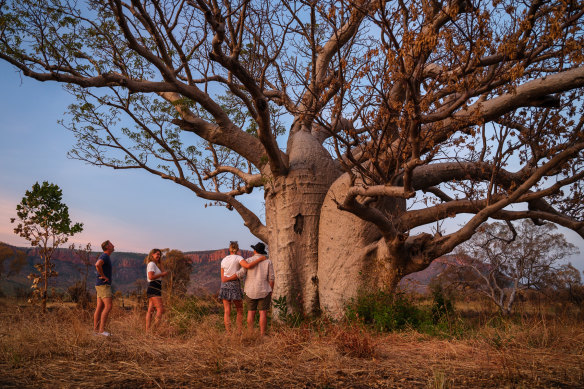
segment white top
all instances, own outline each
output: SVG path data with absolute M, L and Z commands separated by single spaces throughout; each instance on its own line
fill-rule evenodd
M 233 275 L 241 268 L 240 262 L 244 258 L 238 255 L 232 254 L 225 257 L 221 262 L 220 268 L 224 269 L 224 273 L 223 273 L 225 277 L 229 277 Z
M 154 261 L 150 261 L 147 266 L 146 274 L 147 276 L 147 281 L 149 282 L 154 280 L 150 280 L 148 274 L 150 272 L 154 272 L 155 276 L 163 272 L 158 268 L 158 267 Z

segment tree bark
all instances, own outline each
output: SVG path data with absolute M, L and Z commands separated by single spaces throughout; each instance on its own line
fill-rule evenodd
M 314 136 L 307 132 L 299 131 L 291 137 L 289 144 L 289 167 L 288 174 L 270 179 L 269 175 L 265 184 L 266 216 L 269 238 L 268 245 L 276 276 L 273 298 L 286 297 L 289 312 L 296 312 L 311 315 L 320 313 L 318 267 L 318 248 L 320 211 L 327 192 L 331 184 L 341 173 L 329 154 Z
M 43 284 L 41 296 L 42 298 L 42 309 L 43 313 L 46 313 L 47 299 L 48 282 L 49 272 L 49 261 L 46 253 L 46 249 L 45 247 L 45 252 L 42 257 L 44 265 L 43 278 Z
M 380 289 L 393 291 L 401 278 L 405 275 L 407 257 L 403 257 L 397 252 L 390 250 L 391 243 L 386 241 L 377 226 L 352 214 L 338 209 L 337 203 L 342 203 L 350 185 L 350 176 L 344 173 L 331 187 L 324 201 L 321 213 L 319 235 L 319 252 L 318 275 L 320 286 L 319 296 L 322 309 L 326 314 L 340 319 L 347 303 L 361 292 L 365 293 Z M 405 210 L 405 199 L 385 199 L 376 207 L 395 217 Z

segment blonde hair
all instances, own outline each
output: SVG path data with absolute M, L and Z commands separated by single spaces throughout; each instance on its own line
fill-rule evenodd
M 154 261 L 154 259 L 153 255 L 157 252 L 158 252 L 162 255 L 161 249 L 155 248 L 151 250 L 146 258 L 145 257 L 144 263 L 147 264 L 152 261 Z
M 239 249 L 238 242 L 236 241 L 230 241 L 229 249 L 230 253 L 232 251 L 237 252 Z

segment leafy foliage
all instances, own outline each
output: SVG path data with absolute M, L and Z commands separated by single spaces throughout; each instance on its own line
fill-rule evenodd
M 69 237 L 83 230 L 83 225 L 79 223 L 72 223 L 70 219 L 67 205 L 62 202 L 62 191 L 58 186 L 44 181 L 41 186 L 38 182 L 33 185 L 32 190 L 27 190 L 21 201 L 17 206 L 17 218 L 12 218 L 10 223 L 17 223 L 13 232 L 29 241 L 31 245 L 38 247 L 42 261 L 34 266 L 39 274 L 30 274 L 28 278 L 32 280 L 35 297 L 41 295 L 43 310 L 46 309 L 48 278 L 58 276 L 51 259 L 56 248 L 67 241 Z
M 170 322 L 174 324 L 178 329 L 179 333 L 184 333 L 192 329 L 193 323 L 197 324 L 204 320 L 208 315 L 220 313 L 221 308 L 210 298 L 202 298 L 191 296 L 175 299 L 171 303 L 169 310 L 170 311 L 169 318 Z
M 424 319 L 425 313 L 414 305 L 408 298 L 401 294 L 392 294 L 384 291 L 380 291 L 372 294 L 362 294 L 348 304 L 346 312 L 346 316 L 349 321 L 359 321 L 374 328 L 379 331 L 392 331 L 403 330 L 407 328 L 419 328 Z
M 454 311 L 454 303 L 451 297 L 447 296 L 441 288 L 433 291 L 432 305 L 428 307 L 416 304 L 412 299 L 402 294 L 393 294 L 383 291 L 370 294 L 361 294 L 347 305 L 346 312 L 346 318 L 350 323 L 359 322 L 379 332 L 387 332 L 409 330 L 414 330 L 434 336 L 450 338 L 455 337 L 461 337 L 468 333 L 467 326 Z
M 454 311 L 454 303 L 451 297 L 447 296 L 444 291 L 442 287 L 438 284 L 432 291 L 433 302 L 431 312 L 432 310 L 432 319 L 434 324 L 436 324 L 443 320 L 448 318 L 453 317 Z
M 285 324 L 293 327 L 298 326 L 303 322 L 305 318 L 300 314 L 298 310 L 290 311 L 288 305 L 287 296 L 281 296 L 273 299 L 273 306 L 278 320 Z
M 73 302 L 77 303 L 81 307 L 85 309 L 89 308 L 89 304 L 91 299 L 91 296 L 82 280 L 72 285 L 67 288 L 67 292 Z
M 581 307 L 584 307 L 584 285 L 582 282 L 580 271 L 574 267 L 571 263 L 560 265 L 555 271 L 545 275 L 545 287 L 544 292 L 552 296 L 560 297 L 560 299 L 567 300 Z

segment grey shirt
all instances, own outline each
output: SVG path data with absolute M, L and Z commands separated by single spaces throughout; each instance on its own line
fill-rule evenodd
M 244 267 L 237 272 L 237 276 L 240 278 L 246 277 L 244 289 L 246 295 L 252 299 L 262 299 L 272 292 L 269 282 L 275 280 L 275 275 L 272 262 L 268 259 L 266 259 L 247 271 Z M 245 259 L 246 262 L 251 263 L 259 257 L 263 256 L 263 254 L 255 254 L 254 256 Z

